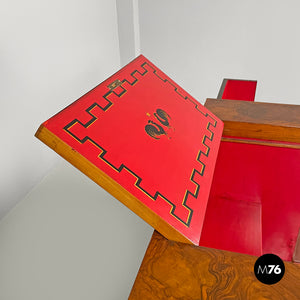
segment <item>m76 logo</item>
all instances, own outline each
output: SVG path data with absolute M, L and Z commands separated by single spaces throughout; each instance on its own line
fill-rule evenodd
M 285 267 L 284 263 L 279 256 L 278 256 L 274 254 L 264 254 L 257 259 L 254 266 L 254 274 L 259 281 L 265 284 L 270 284 L 268 285 L 274 284 L 280 281 L 284 275 L 285 271 Z
M 280 265 L 266 265 L 262 267 L 260 264 L 258 267 L 257 274 L 261 273 L 262 274 L 266 273 L 267 274 L 272 274 L 272 273 L 276 274 L 280 274 L 282 271 Z

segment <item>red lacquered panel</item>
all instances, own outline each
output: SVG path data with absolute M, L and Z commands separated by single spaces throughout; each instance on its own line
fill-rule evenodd
M 43 124 L 49 130 L 113 179 L 195 244 L 199 242 L 216 159 L 223 127 L 223 123 L 176 84 L 148 60 L 144 57 L 140 56 L 121 70 L 49 120 Z
M 227 194 L 225 193 L 221 195 L 217 193 L 210 196 L 207 208 L 205 220 L 200 242 L 200 246 L 236 252 L 253 255 L 260 256 L 262 252 L 262 238 L 261 215 L 261 205 L 255 198 L 247 197 L 247 195 Z
M 216 248 L 238 252 L 259 255 L 263 253 L 275 253 L 285 260 L 291 261 L 300 225 L 300 198 L 299 194 L 300 184 L 300 151 L 296 149 L 227 142 L 222 142 L 219 151 L 207 212 L 200 244 Z
M 244 80 L 224 79 L 221 90 L 220 94 L 217 98 L 233 100 L 254 101 L 257 83 L 257 81 Z

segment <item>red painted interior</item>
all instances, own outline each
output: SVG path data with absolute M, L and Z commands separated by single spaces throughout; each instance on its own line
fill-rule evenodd
M 254 101 L 257 83 L 256 81 L 238 80 L 228 79 L 226 83 L 226 85 L 221 98 L 223 99 L 238 100 L 250 101 Z
M 275 253 L 285 260 L 291 260 L 299 230 L 300 216 L 300 198 L 299 194 L 300 180 L 300 151 L 296 149 L 227 142 L 222 142 L 220 148 L 215 170 L 213 181 L 201 238 L 200 245 L 210 247 L 232 251 L 256 255 L 263 253 Z

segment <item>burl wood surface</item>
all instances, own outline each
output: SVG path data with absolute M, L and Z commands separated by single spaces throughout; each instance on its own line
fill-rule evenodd
M 266 285 L 259 282 L 256 278 L 253 270 L 255 262 L 257 258 L 253 256 L 201 247 L 170 241 L 164 238 L 159 233 L 154 232 L 129 298 L 131 300 L 163 299 L 182 300 L 211 299 L 235 299 L 248 300 L 270 299 L 274 300 L 287 299 L 300 299 L 300 269 L 297 265 L 285 262 L 285 274 L 281 281 L 274 285 Z
M 245 138 L 270 140 L 283 142 L 300 143 L 300 105 L 294 105 L 280 104 L 257 102 L 226 100 L 207 99 L 205 105 L 206 109 L 207 108 L 224 122 L 224 127 L 223 136 L 240 137 Z

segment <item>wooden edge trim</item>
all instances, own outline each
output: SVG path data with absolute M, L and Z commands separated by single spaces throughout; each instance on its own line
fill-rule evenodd
M 253 139 L 240 138 L 232 137 L 222 137 L 221 140 L 223 142 L 233 142 L 237 143 L 254 144 L 265 146 L 278 147 L 289 148 L 296 149 L 300 149 L 300 144 L 290 143 L 285 143 L 278 141 L 259 140 Z
M 35 136 L 70 163 L 103 188 L 117 199 L 163 235 L 168 239 L 189 244 L 193 244 L 190 240 L 185 237 L 140 201 L 105 173 L 99 169 L 83 156 L 56 136 L 42 124 L 36 132 Z
M 204 106 L 207 108 L 224 122 L 223 136 L 234 137 L 240 139 L 248 139 L 270 141 L 276 141 L 283 146 L 283 144 L 300 144 L 300 120 L 297 114 L 300 113 L 300 106 L 294 105 L 278 104 L 258 102 L 240 101 L 231 100 L 221 101 L 217 99 L 212 99 L 208 98 L 206 101 Z M 292 121 L 289 121 L 289 115 L 292 114 Z M 297 146 L 287 146 L 291 148 L 297 148 Z
M 270 124 L 250 123 L 246 122 L 227 121 L 220 119 L 224 122 L 224 126 L 223 135 L 226 136 L 230 136 L 243 139 L 243 138 L 247 138 L 257 140 L 264 140 L 278 142 L 282 144 L 289 143 L 296 145 L 296 144 L 300 144 L 300 128 L 296 128 L 287 126 L 274 125 Z

